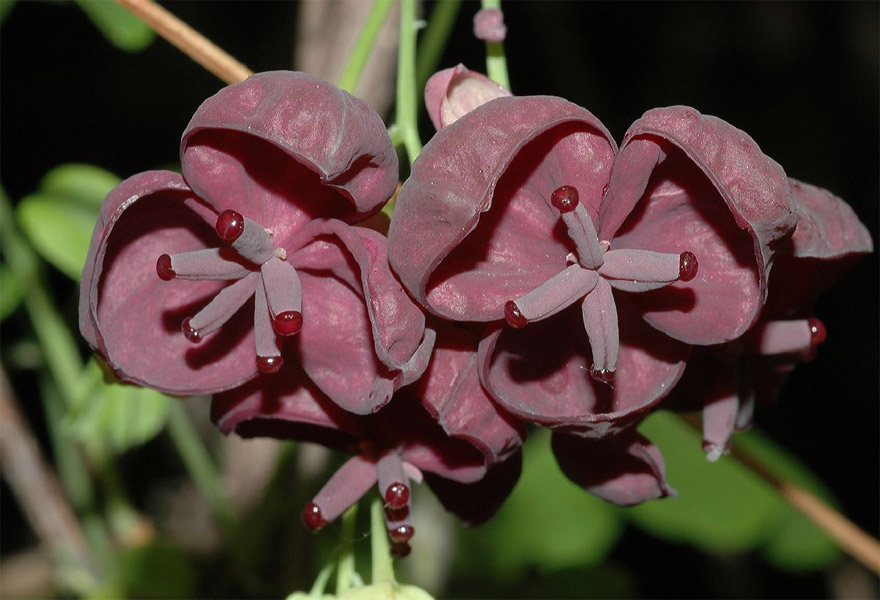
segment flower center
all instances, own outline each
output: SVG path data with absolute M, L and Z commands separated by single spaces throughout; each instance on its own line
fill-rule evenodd
M 505 304 L 505 320 L 511 327 L 520 328 L 531 322 L 548 318 L 580 300 L 584 325 L 592 351 L 591 377 L 607 384 L 614 378 L 619 351 L 619 334 L 616 306 L 612 288 L 630 292 L 643 292 L 664 287 L 673 283 L 690 281 L 696 276 L 698 268 L 696 256 L 688 251 L 678 254 L 629 249 L 612 250 L 610 241 L 599 240 L 594 224 L 585 207 L 580 203 L 577 189 L 572 186 L 562 186 L 551 194 L 550 205 L 558 211 L 576 251 L 567 256 L 569 266 L 527 294 Z
M 294 268 L 286 260 L 286 250 L 273 244 L 271 234 L 258 224 L 235 211 L 227 210 L 219 215 L 215 228 L 216 234 L 229 246 L 160 256 L 156 264 L 157 275 L 163 280 L 220 280 L 232 282 L 221 290 L 211 301 L 196 314 L 183 320 L 181 328 L 184 335 L 191 343 L 199 343 L 208 335 L 222 327 L 253 295 L 256 363 L 261 373 L 276 373 L 283 364 L 280 338 L 299 333 L 303 322 L 301 310 L 302 294 L 300 279 Z

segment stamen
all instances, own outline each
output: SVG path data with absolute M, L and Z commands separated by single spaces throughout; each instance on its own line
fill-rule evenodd
M 600 278 L 596 271 L 585 269 L 577 263 L 567 267 L 533 290 L 514 302 L 505 303 L 505 319 L 512 327 L 521 327 L 530 322 L 541 320 L 558 313 L 589 293 L 596 285 Z
M 562 186 L 553 192 L 551 196 L 551 204 L 561 212 L 561 216 L 570 237 L 575 245 L 580 263 L 587 269 L 595 269 L 602 265 L 604 252 L 599 244 L 596 230 L 591 218 L 583 205 L 579 203 L 577 189 L 572 186 Z
M 393 450 L 383 455 L 378 461 L 377 466 L 379 489 L 385 501 L 387 508 L 398 510 L 406 507 L 410 497 L 410 491 L 407 485 L 407 478 L 403 468 L 403 463 L 400 454 Z
M 221 290 L 205 307 L 194 316 L 183 321 L 182 328 L 184 333 L 191 342 L 197 342 L 205 336 L 216 330 L 229 320 L 254 293 L 259 277 L 259 273 L 253 272 Z
M 681 260 L 680 255 L 671 253 L 663 253 L 645 250 L 631 249 L 609 250 L 604 257 L 604 263 L 598 270 L 599 274 L 608 279 L 608 283 L 614 288 L 629 292 L 643 292 L 661 288 L 679 280 L 681 269 Z
M 224 257 L 224 251 L 219 248 L 212 248 L 170 255 L 162 254 L 157 261 L 157 273 L 161 279 L 166 280 L 176 279 L 187 280 L 231 280 L 240 279 L 253 271 L 238 262 Z
M 314 522 L 331 522 L 341 515 L 344 511 L 360 499 L 377 482 L 376 467 L 375 463 L 363 455 L 356 455 L 341 466 L 318 493 L 303 513 L 303 521 L 307 528 L 316 530 L 310 526 L 312 515 L 316 515 L 320 520 L 315 518 Z
M 582 305 L 583 321 L 592 351 L 593 363 L 591 367 L 591 377 L 606 384 L 614 377 L 619 351 L 619 333 L 617 312 L 610 284 L 603 278 L 599 278 L 596 286 L 584 299 Z
M 225 210 L 219 216 L 216 224 L 215 229 L 219 237 L 227 242 L 232 242 L 240 237 L 244 229 L 244 217 L 239 213 L 233 210 Z
M 696 257 L 692 252 L 686 251 L 680 254 L 679 281 L 686 282 L 691 280 L 696 276 L 698 269 L 698 262 Z
M 743 338 L 746 347 L 751 353 L 765 355 L 794 354 L 808 353 L 817 345 L 824 341 L 826 335 L 824 325 L 816 318 L 798 320 L 778 321 L 769 321 L 760 323 L 746 334 Z
M 268 301 L 268 310 L 273 316 L 273 326 L 276 333 L 283 336 L 293 335 L 299 332 L 302 326 L 302 289 L 300 280 L 297 273 L 291 264 L 277 257 L 273 257 L 262 265 L 261 269 L 265 291 Z
M 277 372 L 283 364 L 279 344 L 273 329 L 273 324 L 268 306 L 265 285 L 257 285 L 255 290 L 254 315 L 254 335 L 256 351 L 256 363 L 259 371 L 268 374 Z
M 167 254 L 163 254 L 158 258 L 156 267 L 158 277 L 166 282 L 172 280 L 177 276 L 171 265 L 171 257 Z

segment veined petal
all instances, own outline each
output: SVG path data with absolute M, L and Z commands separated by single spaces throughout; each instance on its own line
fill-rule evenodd
M 80 319 L 84 336 L 122 380 L 147 386 L 172 394 L 213 393 L 239 385 L 257 375 L 253 356 L 252 319 L 235 319 L 204 343 L 194 346 L 180 333 L 181 320 L 196 311 L 224 286 L 225 282 L 161 280 L 156 273 L 156 260 L 161 254 L 194 251 L 214 244 L 215 234 L 206 219 L 211 213 L 189 190 L 179 175 L 168 172 L 146 172 L 124 181 L 109 194 L 102 207 L 102 215 L 94 235 L 81 286 Z
M 564 268 L 570 240 L 556 229 L 558 215 L 548 204 L 552 192 L 564 184 L 577 187 L 583 204 L 595 216 L 617 146 L 600 122 L 586 110 L 555 97 L 514 97 L 493 99 L 437 133 L 420 156 L 399 195 L 389 235 L 389 256 L 392 266 L 412 295 L 430 311 L 450 319 L 481 321 L 502 319 L 504 302 L 523 295 Z

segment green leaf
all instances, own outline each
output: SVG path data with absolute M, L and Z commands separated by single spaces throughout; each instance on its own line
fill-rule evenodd
M 760 549 L 771 564 L 788 570 L 799 571 L 824 568 L 840 554 L 830 539 L 782 498 L 775 489 L 734 458 L 726 456 L 711 464 L 702 452 L 700 434 L 671 413 L 656 413 L 644 422 L 639 430 L 660 447 L 665 457 L 670 484 L 679 492 L 678 497 L 649 503 L 623 511 L 639 526 L 665 539 L 687 543 L 708 551 L 729 553 Z M 754 431 L 736 435 L 735 442 L 777 473 L 827 498 L 829 493 L 809 470 L 769 439 Z
M 687 543 L 708 551 L 722 553 L 742 552 L 756 548 L 766 541 L 778 510 L 778 502 L 774 491 L 753 475 L 741 464 L 729 457 L 722 457 L 717 463 L 710 463 L 701 449 L 701 435 L 673 414 L 663 412 L 654 414 L 641 425 L 639 430 L 662 450 L 667 468 L 667 477 L 671 485 L 678 493 L 677 497 L 647 503 L 622 511 L 642 528 L 656 535 L 675 542 Z
M 88 251 L 91 238 L 101 203 L 108 192 L 120 182 L 119 178 L 104 170 L 88 165 L 71 164 L 58 167 L 49 172 L 42 180 L 39 191 L 22 199 L 16 211 L 19 224 L 29 240 L 42 257 L 66 275 L 75 280 L 79 279 Z
M 7 317 L 19 306 L 22 298 L 22 291 L 19 283 L 13 272 L 4 261 L 0 265 L 0 322 Z
M 125 590 L 126 597 L 143 598 L 192 598 L 196 581 L 196 571 L 187 554 L 175 546 L 156 539 L 150 543 L 127 550 L 119 559 L 119 567 L 116 571 L 120 582 L 116 585 Z
M 66 430 L 73 437 L 88 445 L 106 447 L 116 452 L 121 452 L 142 444 L 153 438 L 164 428 L 169 415 L 171 404 L 175 399 L 150 389 L 105 381 L 94 358 L 84 371 L 77 405 L 67 415 Z
M 462 547 L 475 548 L 479 554 L 466 562 L 479 569 L 491 568 L 500 578 L 517 577 L 524 568 L 536 567 L 545 572 L 570 567 L 584 567 L 601 563 L 621 533 L 622 523 L 610 505 L 585 492 L 566 478 L 559 469 L 551 450 L 549 430 L 537 430 L 525 446 L 522 476 L 515 489 L 496 516 L 486 524 L 478 528 L 462 532 Z
M 155 33 L 150 27 L 119 4 L 105 0 L 76 0 L 79 5 L 96 26 L 110 42 L 120 49 L 130 52 L 140 52 L 149 46 L 155 38 Z
M 5 23 L 5 21 L 12 9 L 15 4 L 15 0 L 0 0 L 0 24 Z

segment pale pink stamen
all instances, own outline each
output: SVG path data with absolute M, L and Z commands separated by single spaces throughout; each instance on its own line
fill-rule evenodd
M 582 305 L 583 323 L 591 346 L 593 362 L 591 369 L 591 375 L 594 379 L 607 383 L 613 378 L 616 368 L 619 352 L 619 333 L 617 312 L 611 287 L 605 279 L 599 278 L 596 287 L 584 298 Z
M 254 272 L 236 281 L 222 290 L 201 310 L 195 315 L 185 321 L 186 325 L 195 335 L 199 339 L 216 330 L 229 320 L 254 293 L 260 277 L 259 273 Z M 186 336 L 193 342 L 191 335 Z
M 211 248 L 169 255 L 165 254 L 161 255 L 157 262 L 157 274 L 164 280 L 176 279 L 185 280 L 233 280 L 242 278 L 253 271 L 237 261 L 224 257 L 225 252 L 218 248 Z
M 302 288 L 299 276 L 291 264 L 276 257 L 274 257 L 261 266 L 264 285 L 268 301 L 269 311 L 272 315 L 275 332 L 282 336 L 293 335 L 299 332 L 302 325 Z
M 263 373 L 275 373 L 281 368 L 283 361 L 281 354 L 281 346 L 273 328 L 272 318 L 269 311 L 264 285 L 257 285 L 255 290 L 254 315 L 254 333 L 257 367 Z
M 557 274 L 530 292 L 515 301 L 514 306 L 505 310 L 511 313 L 506 315 L 508 323 L 516 327 L 524 319 L 525 323 L 541 320 L 558 313 L 589 293 L 596 285 L 600 277 L 595 271 L 585 269 L 578 264 L 573 264 Z
M 321 519 L 310 519 L 315 522 L 331 522 L 337 518 L 348 508 L 358 501 L 377 481 L 376 463 L 363 455 L 356 455 L 350 459 L 339 468 L 318 493 L 310 504 L 306 506 L 310 517 L 317 515 Z M 304 521 L 307 527 L 312 528 L 304 513 Z

